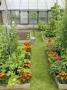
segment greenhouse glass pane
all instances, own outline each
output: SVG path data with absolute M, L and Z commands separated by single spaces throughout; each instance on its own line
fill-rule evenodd
M 8 13 L 8 24 L 11 24 L 11 15 L 9 10 Z
M 48 7 L 46 6 L 48 5 L 47 0 L 38 0 L 38 9 L 41 10 L 47 10 Z
M 28 11 L 28 9 L 41 10 L 50 10 L 51 8 L 54 4 L 54 3 L 58 2 L 58 3 L 61 7 L 63 10 L 64 6 L 64 0 L 6 0 L 8 8 L 9 9 L 13 10 L 11 9 L 17 10 L 18 9 L 22 10 L 27 9 Z
M 51 16 L 51 11 L 49 11 L 48 14 L 48 21 L 50 22 L 52 15 Z
M 30 11 L 29 14 L 29 24 L 37 24 L 37 12 L 35 11 Z
M 23 10 L 28 9 L 28 0 L 18 0 L 20 1 L 19 8 L 20 6 L 20 10 Z
M 14 11 L 10 14 L 12 14 L 12 19 L 14 19 L 17 25 L 18 23 L 19 25 L 20 16 L 19 15 L 19 11 Z
M 13 21 L 15 21 L 16 25 L 17 24 L 21 23 L 18 21 L 20 20 L 19 11 L 8 11 L 8 20 L 10 25 L 12 22 Z
M 20 23 L 23 24 L 28 24 L 28 12 L 22 11 L 21 10 L 20 17 Z
M 38 2 L 37 1 L 39 0 L 29 0 L 29 9 L 38 9 Z
M 19 9 L 20 0 L 6 0 L 8 9 L 12 9 L 10 10 L 15 9 Z
M 47 12 L 45 11 L 39 11 L 39 22 L 47 22 Z
M 3 22 L 2 17 L 2 11 L 0 11 L 0 24 L 4 23 Z

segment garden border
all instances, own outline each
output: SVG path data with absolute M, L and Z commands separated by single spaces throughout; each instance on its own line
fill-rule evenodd
M 59 82 L 56 77 L 57 76 L 53 75 L 55 81 L 59 90 L 67 90 L 67 84 L 63 84 L 59 83 Z M 43 36 L 43 32 L 41 30 L 42 39 L 45 43 L 45 40 Z M 50 61 L 48 59 L 48 61 L 50 65 Z
M 23 84 L 17 85 L 13 87 L 5 86 L 0 86 L 0 90 L 29 90 L 30 88 L 30 83 L 27 83 Z
M 67 90 L 67 84 L 63 84 L 59 83 L 55 75 L 54 77 L 55 81 L 57 85 L 60 90 Z

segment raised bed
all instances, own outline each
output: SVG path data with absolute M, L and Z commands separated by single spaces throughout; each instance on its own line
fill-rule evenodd
M 17 85 L 13 87 L 4 86 L 0 86 L 0 90 L 29 90 L 30 88 L 30 83 L 26 83 L 26 84 Z
M 56 77 L 56 75 L 53 75 L 55 81 L 59 90 L 67 90 L 67 84 L 64 84 L 60 83 Z M 46 45 L 44 46 L 47 46 L 47 42 L 49 38 L 47 38 L 45 37 L 44 39 L 43 32 L 41 32 L 42 38 L 42 39 L 45 43 Z M 56 48 L 53 46 L 51 47 L 47 47 L 47 51 L 46 52 L 49 50 L 54 49 L 52 48 Z M 51 64 L 50 60 L 48 59 L 49 66 Z M 47 59 L 48 57 L 48 52 L 47 54 Z
M 55 77 L 55 81 L 57 85 L 60 90 L 67 90 L 67 84 L 63 84 L 59 83 L 59 82 L 55 76 L 54 79 Z

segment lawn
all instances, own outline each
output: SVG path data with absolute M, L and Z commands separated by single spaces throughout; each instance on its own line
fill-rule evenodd
M 40 32 L 36 32 L 35 34 L 36 38 L 36 41 L 34 45 L 33 44 L 32 53 L 32 71 L 33 77 L 31 81 L 31 86 L 30 90 L 58 90 L 58 89 L 54 81 L 51 77 L 48 70 L 49 68 L 49 66 L 45 52 L 45 48 L 44 44 L 45 44 L 42 40 Z

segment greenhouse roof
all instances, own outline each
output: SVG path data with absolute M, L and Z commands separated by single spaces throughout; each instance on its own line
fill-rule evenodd
M 2 10 L 6 9 L 6 5 L 7 7 L 7 9 L 10 10 L 18 10 L 16 9 L 20 10 L 18 9 L 22 10 L 26 10 L 30 9 L 37 10 L 50 10 L 51 8 L 54 4 L 54 3 L 58 2 L 58 3 L 60 6 L 62 10 L 64 7 L 64 0 L 2 0 L 2 4 L 0 8 L 0 10 Z M 5 5 L 4 6 L 4 4 L 5 4 Z

